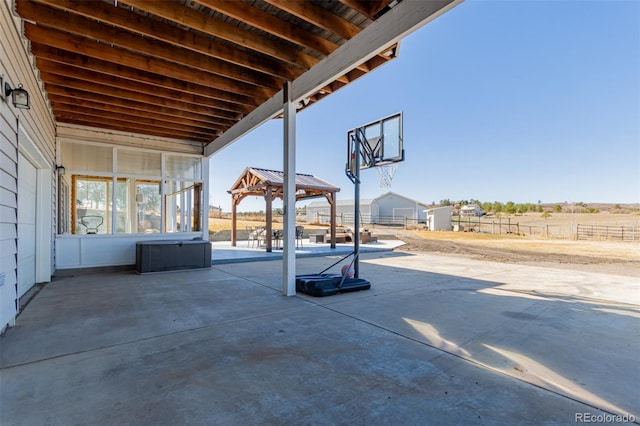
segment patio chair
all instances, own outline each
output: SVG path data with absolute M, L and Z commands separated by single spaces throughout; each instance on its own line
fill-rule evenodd
M 296 240 L 296 247 L 298 247 L 298 241 L 300 245 L 303 249 L 303 244 L 302 240 L 304 232 L 304 227 L 302 226 L 296 226 L 295 230 Z
M 266 228 L 262 226 L 261 227 L 257 227 L 255 231 L 256 235 L 256 239 L 258 246 L 259 247 L 264 246 L 266 243 Z
M 259 248 L 264 240 L 264 228 L 260 227 L 256 228 L 252 226 L 247 226 L 248 240 L 248 247 L 253 247 L 256 243 Z
M 247 247 L 253 247 L 254 245 L 256 240 L 256 236 L 255 227 L 251 226 L 246 226 L 247 236 Z
M 281 248 L 281 244 L 283 237 L 283 231 L 279 229 L 275 229 L 274 231 L 273 229 L 273 240 L 276 249 L 280 249 Z

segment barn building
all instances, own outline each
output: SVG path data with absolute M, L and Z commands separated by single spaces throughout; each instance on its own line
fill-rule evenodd
M 425 210 L 428 205 L 393 192 L 389 192 L 373 199 L 364 199 L 360 200 L 360 211 L 362 223 L 379 224 L 386 224 L 423 223 L 427 220 Z M 322 201 L 311 202 L 307 207 L 307 223 L 328 223 L 329 217 L 329 204 Z M 354 200 L 338 200 L 337 205 L 338 222 L 349 223 L 353 223 L 354 205 Z

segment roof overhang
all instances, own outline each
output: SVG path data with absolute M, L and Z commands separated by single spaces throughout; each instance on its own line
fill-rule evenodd
M 306 0 L 24 0 L 13 0 L 17 14 L 23 19 L 24 32 L 56 124 L 85 131 L 89 129 L 142 135 L 175 145 L 174 151 L 181 151 L 181 143 L 190 153 L 197 144 L 202 155 L 210 156 L 261 124 L 282 114 L 284 101 L 283 86 L 290 85 L 289 97 L 302 110 L 397 56 L 399 41 L 406 35 L 457 5 L 463 0 Z
M 318 91 L 336 78 L 381 52 L 385 52 L 404 37 L 461 3 L 464 0 L 438 0 L 434 1 L 402 1 L 396 5 L 361 32 L 337 49 L 311 69 L 292 81 L 292 92 L 290 98 L 295 102 L 304 99 Z M 205 155 L 210 156 L 270 119 L 282 113 L 285 101 L 283 89 L 261 105 L 216 139 L 205 148 Z

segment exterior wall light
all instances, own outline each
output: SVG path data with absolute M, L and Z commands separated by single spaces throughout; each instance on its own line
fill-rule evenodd
M 24 89 L 22 88 L 22 84 L 19 84 L 17 88 L 12 89 L 8 82 L 4 82 L 3 87 L 3 95 L 6 99 L 11 94 L 14 107 L 21 109 L 30 109 L 29 93 Z

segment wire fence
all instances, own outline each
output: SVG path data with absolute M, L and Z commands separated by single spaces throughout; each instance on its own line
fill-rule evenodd
M 594 240 L 617 241 L 637 241 L 638 239 L 637 231 L 635 226 L 612 226 L 590 225 L 577 225 L 576 238 L 579 240 Z

